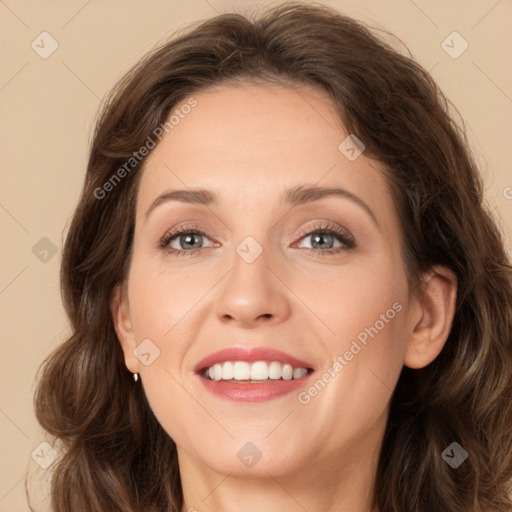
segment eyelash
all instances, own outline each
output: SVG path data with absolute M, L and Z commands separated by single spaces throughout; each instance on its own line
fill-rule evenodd
M 302 249 L 316 257 L 322 257 L 318 252 L 330 255 L 337 254 L 352 249 L 356 247 L 353 237 L 343 230 L 329 223 L 318 223 L 304 232 L 300 233 L 299 240 L 308 236 L 320 233 L 326 235 L 333 235 L 345 246 L 326 250 L 307 248 Z M 171 241 L 179 235 L 194 234 L 200 235 L 209 238 L 206 234 L 193 226 L 183 225 L 171 232 L 166 234 L 159 243 L 160 249 L 167 249 L 167 252 L 176 256 L 191 256 L 206 248 L 199 248 L 188 250 L 181 250 L 173 249 L 169 250 L 168 246 Z

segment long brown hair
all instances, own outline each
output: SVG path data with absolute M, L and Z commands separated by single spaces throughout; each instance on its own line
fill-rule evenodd
M 109 511 L 180 511 L 183 503 L 176 448 L 151 411 L 141 386 L 134 385 L 113 327 L 109 305 L 115 286 L 124 282 L 130 261 L 138 178 L 145 159 L 134 161 L 133 155 L 166 122 L 177 104 L 196 92 L 213 85 L 258 80 L 278 82 L 292 87 L 308 84 L 327 91 L 348 131 L 365 142 L 365 156 L 380 161 L 402 223 L 405 262 L 412 290 L 417 290 L 423 273 L 437 263 L 452 268 L 458 279 L 458 296 L 452 330 L 441 354 L 427 367 L 415 370 L 404 367 L 393 395 L 377 473 L 375 501 L 381 512 L 425 512 L 510 511 L 510 481 L 512 477 L 512 282 L 510 266 L 499 229 L 483 204 L 483 186 L 463 128 L 452 119 L 450 105 L 428 73 L 409 57 L 402 55 L 361 23 L 324 6 L 288 2 L 252 18 L 236 14 L 224 14 L 190 27 L 147 55 L 120 80 L 107 99 L 97 122 L 83 190 L 64 245 L 61 273 L 62 297 L 72 328 L 70 337 L 44 361 L 35 397 L 35 412 L 42 427 L 60 443 L 60 457 L 52 467 L 51 501 L 54 512 Z M 442 452 L 455 441 L 468 453 L 468 459 L 455 470 L 442 459 Z

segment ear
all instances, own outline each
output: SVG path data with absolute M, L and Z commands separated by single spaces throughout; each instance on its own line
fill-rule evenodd
M 126 367 L 133 373 L 139 373 L 139 362 L 134 353 L 136 345 L 130 313 L 127 295 L 127 291 L 125 286 L 117 285 L 113 292 L 110 307 L 113 322 L 116 333 L 124 354 Z
M 452 326 L 456 303 L 457 287 L 457 278 L 451 270 L 443 266 L 434 266 L 424 278 L 420 297 L 414 298 L 411 307 L 409 331 L 406 347 L 404 361 L 405 366 L 415 369 L 422 368 L 431 363 L 440 353 L 449 335 Z

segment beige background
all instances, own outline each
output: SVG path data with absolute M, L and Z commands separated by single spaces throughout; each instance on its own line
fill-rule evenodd
M 177 29 L 193 21 L 233 9 L 241 11 L 270 3 L 230 0 L 155 1 L 151 2 L 83 0 L 52 2 L 0 0 L 1 67 L 0 86 L 1 131 L 1 159 L 0 220 L 2 243 L 0 278 L 0 307 L 2 322 L 0 369 L 0 511 L 27 511 L 23 481 L 27 472 L 37 471 L 44 480 L 44 473 L 29 456 L 44 439 L 32 411 L 35 371 L 50 350 L 66 338 L 67 324 L 60 301 L 58 275 L 63 237 L 82 184 L 93 123 L 101 99 L 120 76 L 146 52 Z M 512 74 L 510 65 L 512 42 L 512 3 L 507 0 L 451 1 L 399 0 L 333 1 L 322 2 L 348 14 L 394 33 L 408 46 L 414 56 L 432 75 L 465 119 L 471 143 L 484 175 L 488 202 L 500 219 L 510 254 L 512 217 L 511 129 L 512 119 Z M 454 31 L 458 31 L 470 47 L 455 60 L 441 48 L 442 41 Z M 33 41 L 41 46 L 39 35 L 46 30 L 58 43 L 58 49 L 45 60 L 30 47 Z M 46 236 L 56 248 L 56 254 L 41 252 L 49 246 L 39 240 Z M 31 250 L 39 242 L 38 251 Z

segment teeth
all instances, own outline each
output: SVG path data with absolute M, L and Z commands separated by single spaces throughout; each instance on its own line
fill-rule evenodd
M 294 368 L 289 364 L 283 364 L 275 361 L 269 362 L 263 361 L 259 361 L 251 363 L 243 361 L 226 361 L 228 362 L 214 364 L 203 372 L 203 376 L 208 379 L 217 381 L 222 380 L 250 381 L 279 380 L 279 379 L 286 380 L 298 379 L 307 375 L 308 369 L 299 367 Z
M 250 376 L 251 380 L 264 380 L 268 379 L 269 370 L 266 362 L 262 361 L 257 361 L 259 362 L 254 362 L 251 366 Z
M 225 362 L 222 366 L 222 379 L 227 380 L 233 379 L 234 377 L 234 364 L 231 362 Z
M 214 380 L 216 380 L 217 381 L 222 379 L 223 373 L 222 365 L 220 364 L 215 364 L 213 368 L 214 368 Z
M 293 373 L 293 379 L 296 379 L 304 377 L 307 373 L 307 369 L 303 368 L 294 368 Z
M 284 380 L 291 380 L 293 377 L 293 367 L 289 364 L 285 364 L 282 369 L 282 375 Z
M 234 379 L 237 380 L 246 380 L 250 379 L 251 371 L 251 365 L 247 362 L 242 362 L 238 361 L 234 363 Z
M 269 365 L 269 378 L 274 380 L 279 379 L 282 377 L 282 367 L 281 363 L 277 362 L 271 362 Z

